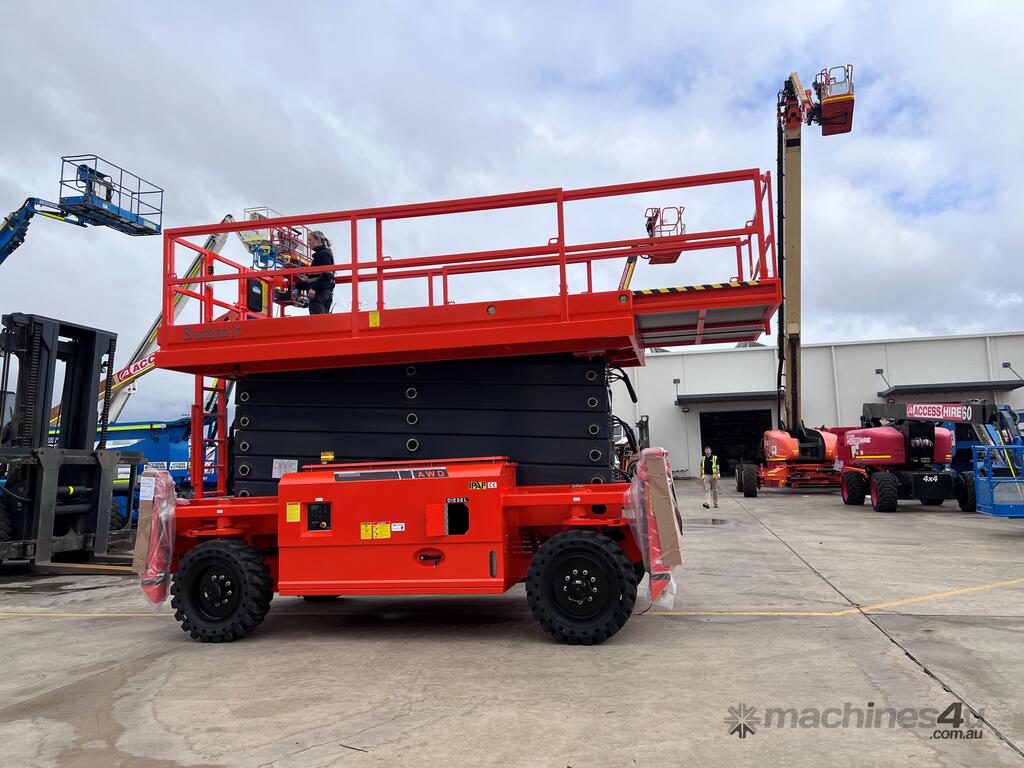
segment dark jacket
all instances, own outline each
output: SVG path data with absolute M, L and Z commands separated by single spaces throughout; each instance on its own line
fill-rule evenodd
M 308 290 L 333 290 L 334 286 L 334 273 L 326 272 L 310 276 L 310 280 L 304 280 L 302 286 Z M 313 259 L 311 265 L 317 267 L 330 265 L 334 265 L 333 254 L 328 246 L 324 245 L 319 245 L 313 251 Z

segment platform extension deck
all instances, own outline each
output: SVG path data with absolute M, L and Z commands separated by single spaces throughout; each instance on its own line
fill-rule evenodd
M 211 376 L 235 377 L 255 372 L 405 363 L 434 360 L 571 352 L 603 354 L 620 365 L 642 365 L 645 348 L 754 340 L 768 330 L 768 324 L 782 297 L 777 274 L 769 173 L 747 170 L 575 190 L 556 189 L 422 204 L 278 218 L 261 222 L 262 227 L 346 225 L 351 233 L 348 255 L 335 240 L 335 267 L 256 270 L 199 247 L 191 240 L 252 227 L 247 221 L 166 230 L 164 234 L 164 323 L 159 332 L 158 367 Z M 743 225 L 728 229 L 596 242 L 573 242 L 565 232 L 564 207 L 569 203 L 610 197 L 726 184 L 751 184 L 753 214 Z M 382 240 L 385 221 L 522 207 L 547 206 L 553 210 L 553 236 L 548 242 L 520 248 L 389 259 Z M 654 256 L 659 263 L 672 263 L 692 252 L 702 252 L 703 263 L 722 260 L 723 282 L 633 291 L 627 285 L 633 266 L 624 269 L 619 289 L 595 288 L 593 264 L 614 259 L 624 263 Z M 255 280 L 274 288 L 295 274 L 334 273 L 335 304 L 359 309 L 317 316 L 274 316 L 273 303 L 261 310 L 247 300 Z M 556 267 L 559 278 L 547 296 L 453 304 L 449 299 L 449 279 L 475 273 L 495 280 L 501 272 Z M 425 306 L 389 308 L 384 295 L 391 280 L 426 280 L 428 300 Z M 199 323 L 174 322 L 173 301 L 179 294 L 198 299 Z M 360 259 L 359 223 L 370 221 L 376 225 L 375 254 Z M 176 265 L 179 252 L 191 258 L 198 252 L 205 262 L 197 276 L 178 278 Z M 585 267 L 586 290 L 569 292 L 567 270 Z M 236 300 L 224 300 L 224 282 Z

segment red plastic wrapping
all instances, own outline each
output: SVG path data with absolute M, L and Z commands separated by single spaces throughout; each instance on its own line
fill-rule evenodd
M 140 574 L 142 590 L 149 602 L 155 605 L 163 603 L 167 596 L 169 590 L 175 533 L 175 509 L 178 502 L 173 479 L 167 471 L 160 471 L 154 476 L 155 483 L 153 489 L 151 525 L 146 553 L 145 570 Z
M 673 607 L 677 586 L 676 572 L 682 563 L 681 539 L 682 535 L 682 524 L 670 469 L 668 451 L 660 448 L 651 448 L 641 451 L 624 511 L 642 553 L 645 569 L 649 575 L 648 594 L 653 605 L 667 609 Z

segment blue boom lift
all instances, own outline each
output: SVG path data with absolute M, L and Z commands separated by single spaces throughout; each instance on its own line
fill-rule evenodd
M 1024 517 L 1024 445 L 1017 443 L 998 445 L 976 445 L 973 449 L 973 462 L 978 512 L 992 516 L 1020 519 Z
M 19 208 L 4 218 L 0 233 L 0 265 L 24 242 L 31 219 L 37 214 L 81 227 L 104 226 L 129 235 L 136 236 L 160 234 L 162 224 L 163 189 L 95 155 L 63 156 L 58 202 L 54 203 L 40 198 L 31 197 Z
M 981 446 L 1024 445 L 1024 438 L 1020 430 L 1020 416 L 1008 405 L 1003 404 L 999 405 L 977 400 L 963 402 L 964 413 L 969 415 L 962 421 L 948 421 L 940 424 L 954 433 L 954 444 L 951 468 L 956 472 L 973 471 L 974 449 Z

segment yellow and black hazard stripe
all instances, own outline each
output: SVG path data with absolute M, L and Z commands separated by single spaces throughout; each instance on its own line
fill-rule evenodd
M 754 286 L 758 285 L 760 281 L 754 280 L 747 280 L 745 281 L 731 281 L 723 283 L 699 284 L 700 285 L 649 289 L 642 289 L 633 291 L 634 294 L 650 295 L 692 292 L 717 289 L 731 287 Z

